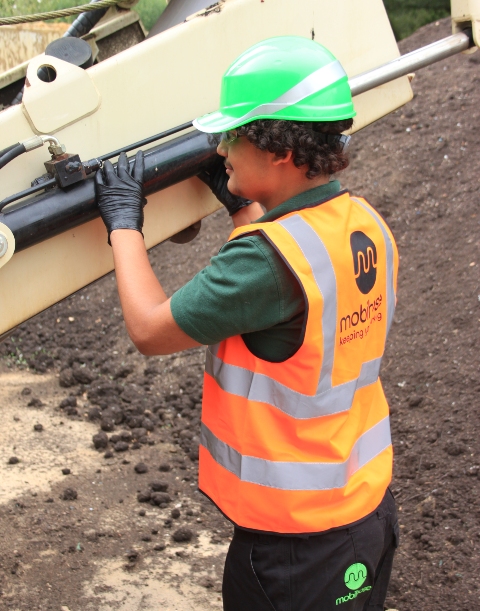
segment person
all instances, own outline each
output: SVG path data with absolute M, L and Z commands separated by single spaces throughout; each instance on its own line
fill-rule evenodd
M 226 611 L 343 611 L 360 610 L 383 611 L 398 535 L 395 501 L 388 487 L 393 469 L 388 404 L 379 379 L 380 365 L 395 307 L 398 257 L 394 239 L 385 222 L 365 199 L 352 196 L 331 177 L 349 164 L 346 149 L 355 112 L 345 71 L 332 53 L 316 42 L 293 35 L 266 40 L 246 50 L 223 76 L 220 109 L 193 122 L 198 130 L 221 135 L 216 162 L 200 176 L 228 209 L 235 229 L 210 264 L 168 299 L 151 268 L 143 241 L 142 152 L 137 153 L 133 170 L 122 153 L 116 171 L 109 162 L 97 176 L 98 202 L 113 251 L 119 294 L 128 333 L 139 350 L 146 355 L 166 354 L 207 344 L 199 459 L 199 488 L 235 526 L 225 565 L 222 600 Z

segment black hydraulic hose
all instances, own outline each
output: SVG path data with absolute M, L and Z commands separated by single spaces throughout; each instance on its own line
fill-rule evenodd
M 38 192 L 39 191 L 56 186 L 56 178 L 51 178 L 15 194 L 7 197 L 0 202 L 0 212 L 8 205 L 18 200 Z
M 18 143 L 14 143 L 16 144 L 11 145 L 0 151 L 0 158 L 6 153 L 8 152 L 16 146 L 18 145 Z
M 122 152 L 128 152 L 132 150 L 141 148 L 146 145 L 192 127 L 192 122 L 190 121 L 155 135 L 121 148 L 99 157 L 97 159 L 102 162 L 116 157 Z M 56 181 L 53 177 L 52 179 L 40 183 L 20 192 L 14 194 L 0 201 L 0 213 L 4 207 L 18 200 L 55 185 Z M 9 150 L 14 147 L 8 147 L 5 151 Z
M 99 157 L 97 158 L 102 162 L 113 158 L 119 156 L 121 152 L 128 152 L 132 150 L 140 148 L 155 141 L 159 140 L 189 128 L 192 127 L 192 121 L 188 122 L 180 125 L 169 129 L 165 131 L 132 144 L 121 148 Z
M 87 179 L 66 189 L 55 188 L 11 206 L 0 214 L 0 222 L 8 226 L 15 236 L 15 251 L 18 252 L 100 216 L 96 200 L 94 179 Z M 144 188 L 146 196 L 196 175 L 208 166 L 215 157 L 217 144 L 211 136 L 198 131 L 193 131 L 149 150 L 145 154 Z
M 63 37 L 74 37 L 79 38 L 90 32 L 90 31 L 107 12 L 108 8 L 104 8 L 88 12 L 82 13 L 76 18 L 64 34 Z M 23 98 L 24 88 L 23 86 L 22 88 L 11 102 L 11 106 L 16 105 L 21 103 Z M 91 3 L 95 3 L 100 0 L 91 0 Z
M 108 8 L 104 8 L 82 13 L 78 16 L 64 34 L 63 37 L 75 37 L 80 38 L 89 32 L 107 12 Z M 99 1 L 97 0 L 91 0 L 90 4 Z
M 0 157 L 0 170 L 11 161 L 20 155 L 26 152 L 26 148 L 25 148 L 24 144 L 18 143 L 9 148 L 6 153 Z

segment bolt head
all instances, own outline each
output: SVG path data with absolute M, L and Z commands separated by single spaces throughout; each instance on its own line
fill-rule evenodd
M 0 258 L 4 256 L 7 252 L 8 250 L 8 241 L 6 237 L 3 233 L 0 233 Z

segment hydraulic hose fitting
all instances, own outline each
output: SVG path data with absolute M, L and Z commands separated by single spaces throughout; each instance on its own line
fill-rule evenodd
M 99 159 L 95 158 L 89 160 L 85 162 L 83 162 L 83 166 L 86 175 L 89 175 L 95 172 L 103 167 L 103 162 Z
M 38 135 L 40 136 L 35 136 L 20 142 L 25 148 L 25 152 L 39 148 L 43 146 L 47 141 L 51 144 L 48 149 L 51 155 L 59 155 L 65 152 L 66 150 L 65 146 L 61 144 L 56 137 L 49 135 Z
M 41 136 L 36 136 L 31 138 L 30 138 L 21 142 L 25 148 L 26 153 L 27 152 L 43 146 L 44 142 Z
M 66 153 L 66 149 L 65 145 L 59 144 L 54 144 L 52 143 L 48 148 L 49 153 L 52 155 L 52 159 L 53 159 L 62 155 Z

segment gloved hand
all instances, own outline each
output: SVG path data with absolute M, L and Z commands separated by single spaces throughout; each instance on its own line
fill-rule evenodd
M 201 172 L 198 176 L 203 182 L 209 186 L 213 193 L 217 198 L 226 208 L 230 216 L 234 214 L 244 207 L 250 205 L 252 201 L 233 194 L 228 190 L 227 185 L 229 178 L 227 175 L 223 157 L 218 154 L 218 158 L 209 169 Z
M 129 165 L 126 153 L 122 152 L 119 157 L 116 172 L 111 162 L 107 160 L 103 166 L 103 174 L 101 169 L 95 175 L 97 200 L 101 216 L 108 232 L 108 244 L 112 245 L 110 239 L 111 232 L 116 229 L 132 229 L 142 233 L 144 219 L 143 208 L 146 203 L 146 199 L 143 195 L 143 184 L 144 162 L 143 151 L 137 151 L 132 169 L 129 172 Z

